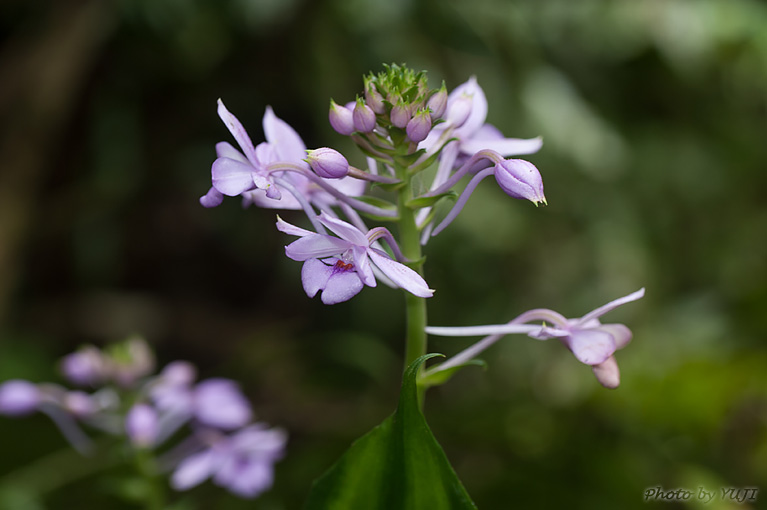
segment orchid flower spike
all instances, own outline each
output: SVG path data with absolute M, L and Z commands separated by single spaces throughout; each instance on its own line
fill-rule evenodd
M 609 389 L 617 388 L 620 382 L 620 375 L 614 353 L 628 344 L 632 338 L 632 332 L 624 324 L 603 324 L 597 319 L 612 310 L 627 303 L 638 300 L 644 296 L 645 288 L 610 302 L 592 311 L 578 319 L 568 319 L 553 310 L 545 309 L 536 309 L 525 312 L 506 324 L 470 327 L 426 327 L 426 333 L 439 336 L 461 336 L 490 335 L 437 367 L 435 372 L 460 365 L 472 359 L 504 335 L 522 333 L 539 340 L 558 338 L 575 356 L 579 361 L 592 367 L 593 372 L 601 384 Z M 532 321 L 543 321 L 543 325 L 525 324 Z
M 305 262 L 302 269 L 302 281 L 304 289 L 309 297 L 313 297 L 322 289 L 321 299 L 324 304 L 334 304 L 347 301 L 361 291 L 363 285 L 377 286 L 371 262 L 396 285 L 419 297 L 431 297 L 434 291 L 430 289 L 425 281 L 417 272 L 403 264 L 392 259 L 383 251 L 374 247 L 375 241 L 383 236 L 398 258 L 402 258 L 392 235 L 383 227 L 374 228 L 365 233 L 349 223 L 330 216 L 323 212 L 317 219 L 323 225 L 339 237 L 312 232 L 292 225 L 277 217 L 277 227 L 281 232 L 301 237 L 286 247 L 286 255 L 293 260 Z

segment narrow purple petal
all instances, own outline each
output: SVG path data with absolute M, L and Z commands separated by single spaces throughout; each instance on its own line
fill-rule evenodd
M 612 301 L 590 312 L 577 321 L 582 324 L 591 319 L 597 318 L 622 305 L 639 299 L 643 297 L 646 289 L 642 288 L 640 290 L 618 299 Z
M 359 246 L 353 246 L 352 249 L 354 263 L 357 274 L 364 284 L 375 288 L 377 284 L 372 268 L 368 259 L 368 253 L 373 250 L 369 250 L 365 247 Z
M 618 387 L 620 383 L 620 374 L 617 362 L 613 356 L 610 356 L 609 358 L 600 364 L 592 366 L 592 370 L 597 379 L 605 388 L 614 389 Z
M 562 339 L 578 360 L 585 364 L 592 365 L 597 365 L 603 362 L 615 352 L 616 348 L 615 341 L 611 335 L 605 332 L 591 329 L 593 330 L 577 330 L 572 332 L 569 336 Z
M 342 220 L 330 216 L 323 212 L 319 217 L 319 221 L 326 227 L 341 238 L 355 245 L 367 247 L 369 243 L 365 234 L 351 224 Z
M 303 141 L 296 131 L 287 123 L 275 115 L 271 107 L 267 106 L 263 119 L 263 127 L 266 139 L 272 147 L 278 159 L 282 161 L 287 161 L 295 163 L 301 162 L 306 156 L 306 147 Z
M 249 136 L 244 128 L 237 118 L 227 110 L 220 98 L 218 101 L 218 115 L 225 124 L 243 151 L 247 159 L 254 165 L 256 164 L 255 151 L 254 146 Z
M 321 299 L 324 304 L 329 305 L 335 304 L 346 301 L 350 299 L 361 291 L 363 284 L 357 272 L 351 270 L 347 271 L 341 270 L 333 273 L 328 280 L 322 292 Z
M 476 135 L 469 140 L 462 141 L 461 146 L 461 151 L 470 155 L 484 149 L 493 150 L 507 157 L 517 155 L 530 154 L 538 152 L 542 146 L 542 137 L 527 139 L 505 138 L 499 139 L 487 139 Z
M 229 196 L 236 196 L 255 187 L 253 175 L 254 167 L 248 164 L 228 158 L 219 158 L 214 161 L 211 171 L 213 187 L 222 194 Z
M 314 233 L 301 238 L 286 246 L 286 255 L 293 260 L 299 261 L 303 261 L 314 258 L 322 258 L 340 254 L 346 251 L 350 246 L 349 242 L 332 236 Z
M 278 215 L 276 224 L 278 231 L 291 235 L 303 237 L 309 235 L 316 233 L 310 231 L 293 225 L 286 222 Z
M 380 270 L 398 286 L 419 297 L 431 297 L 435 291 L 430 289 L 424 279 L 415 271 L 408 267 L 385 256 L 378 253 L 374 250 L 369 250 L 368 254 L 372 260 Z
M 208 449 L 201 452 L 191 455 L 180 462 L 173 474 L 170 482 L 172 487 L 176 490 L 186 490 L 198 485 L 211 476 L 214 472 L 218 463 L 218 457 L 213 450 Z

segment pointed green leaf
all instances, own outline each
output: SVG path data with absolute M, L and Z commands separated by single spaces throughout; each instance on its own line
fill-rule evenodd
M 453 189 L 435 196 L 422 196 L 411 200 L 406 203 L 407 207 L 414 209 L 419 209 L 425 207 L 430 207 L 434 205 L 443 198 L 449 198 L 454 199 L 458 197 L 458 195 Z
M 441 385 L 448 381 L 456 372 L 462 368 L 469 366 L 478 366 L 486 370 L 487 366 L 485 361 L 478 359 L 474 359 L 466 362 L 440 371 L 438 365 L 436 370 L 427 370 L 417 379 L 417 384 L 424 389 L 433 386 Z
M 339 461 L 313 485 L 304 510 L 422 510 L 477 510 L 450 465 L 442 449 L 432 434 L 419 407 L 416 380 L 418 369 L 423 362 L 438 354 L 429 354 L 416 359 L 405 371 L 399 404 L 395 413 L 367 434 L 355 442 Z

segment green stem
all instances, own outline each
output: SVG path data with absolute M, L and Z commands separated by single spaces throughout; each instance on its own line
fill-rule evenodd
M 410 262 L 409 266 L 423 276 L 423 258 L 420 241 L 420 234 L 415 219 L 415 212 L 406 205 L 412 198 L 411 176 L 407 173 L 407 168 L 397 168 L 397 176 L 406 183 L 398 192 L 398 201 L 400 247 L 403 254 Z M 406 318 L 407 322 L 406 331 L 405 368 L 427 352 L 427 337 L 425 331 L 427 323 L 427 312 L 425 299 L 406 292 Z M 420 367 L 419 373 L 424 369 Z
M 145 484 L 143 497 L 144 501 L 144 508 L 147 510 L 163 510 L 165 507 L 165 491 L 163 482 L 158 474 L 153 456 L 151 451 L 147 449 L 139 449 L 134 452 L 134 460 L 136 468 L 138 472 L 144 480 Z

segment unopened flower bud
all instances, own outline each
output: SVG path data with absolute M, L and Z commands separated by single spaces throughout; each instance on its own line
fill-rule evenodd
M 403 129 L 407 126 L 412 117 L 411 111 L 408 105 L 407 105 L 400 99 L 392 108 L 390 116 L 390 119 L 393 125 L 398 128 Z
M 537 203 L 546 203 L 543 188 L 542 178 L 537 168 L 531 163 L 527 161 L 519 159 L 505 159 L 496 164 L 494 174 L 499 185 L 503 191 L 512 197 L 529 200 L 537 205 Z
M 62 403 L 63 407 L 69 412 L 78 417 L 90 416 L 96 412 L 98 406 L 91 396 L 81 391 L 72 391 L 67 393 L 63 396 Z
M 155 442 L 159 433 L 159 420 L 156 411 L 152 407 L 147 404 L 140 403 L 133 406 L 127 414 L 125 420 L 125 428 L 127 436 L 133 445 L 141 448 L 151 447 Z
M 349 171 L 349 164 L 345 157 L 336 150 L 329 148 L 319 148 L 319 149 L 308 151 L 308 156 L 307 160 L 313 170 L 318 176 L 329 179 L 338 179 L 346 176 Z
M 372 132 L 376 125 L 376 117 L 374 111 L 366 104 L 362 98 L 358 99 L 353 111 L 353 121 L 356 131 L 367 133 Z
M 367 104 L 376 114 L 380 114 L 384 113 L 385 109 L 383 101 L 383 97 L 377 90 L 375 86 L 372 82 L 367 82 L 365 88 L 365 100 Z
M 91 345 L 83 347 L 72 353 L 66 356 L 61 360 L 60 369 L 64 376 L 72 383 L 81 386 L 95 386 L 104 382 L 107 376 L 107 362 L 100 350 Z
M 41 396 L 37 385 L 25 380 L 10 380 L 0 385 L 0 414 L 12 416 L 19 416 L 31 413 L 37 409 Z
M 445 85 L 443 81 L 442 87 L 430 97 L 427 103 L 427 106 L 430 110 L 431 120 L 435 121 L 443 116 L 447 107 L 448 93 Z
M 428 135 L 431 129 L 432 125 L 431 117 L 428 110 L 425 109 L 418 112 L 408 123 L 406 127 L 407 136 L 413 142 L 418 143 L 424 140 Z
M 354 124 L 352 111 L 344 106 L 339 105 L 331 99 L 329 114 L 329 121 L 333 129 L 340 134 L 347 136 L 352 134 L 356 130 Z

